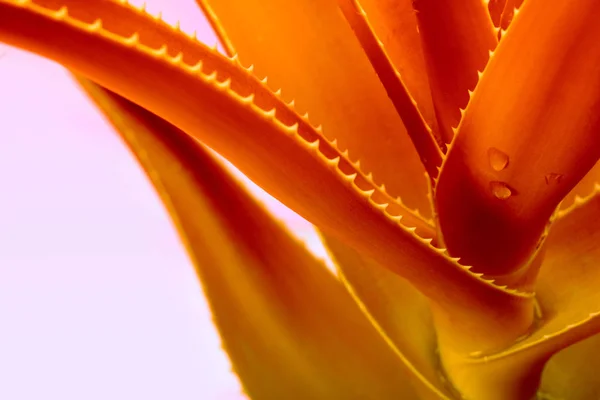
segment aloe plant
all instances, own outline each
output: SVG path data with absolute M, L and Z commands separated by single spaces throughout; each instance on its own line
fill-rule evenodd
M 225 348 L 248 396 L 253 399 L 532 399 L 597 399 L 600 386 L 593 374 L 600 328 L 597 261 L 600 257 L 596 222 L 599 217 L 598 176 L 600 93 L 600 5 L 596 0 L 491 0 L 436 0 L 197 0 L 222 41 L 226 56 L 126 1 L 93 0 L 0 0 L 0 40 L 54 60 L 69 68 L 130 147 L 152 181 L 176 225 L 206 293 Z M 207 146 L 225 157 L 254 182 L 319 228 L 339 272 L 338 280 L 274 221 L 207 151 Z

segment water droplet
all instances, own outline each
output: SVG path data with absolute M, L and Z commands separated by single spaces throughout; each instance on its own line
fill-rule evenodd
M 501 200 L 503 200 L 507 199 L 513 194 L 512 191 L 506 183 L 498 181 L 494 181 L 490 182 L 490 188 L 492 192 L 495 197 Z
M 492 147 L 488 149 L 488 154 L 490 166 L 496 171 L 501 171 L 507 167 L 509 160 L 508 155 L 496 148 Z
M 564 175 L 555 173 L 550 173 L 545 176 L 545 180 L 547 185 L 555 185 L 560 183 Z

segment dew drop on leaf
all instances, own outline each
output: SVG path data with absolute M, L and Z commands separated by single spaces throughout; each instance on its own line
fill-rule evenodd
M 563 177 L 563 175 L 555 173 L 550 173 L 545 176 L 545 180 L 547 185 L 555 185 L 560 183 Z
M 488 149 L 488 156 L 490 165 L 494 171 L 501 171 L 507 167 L 509 160 L 508 155 L 496 148 L 492 147 Z
M 494 196 L 499 199 L 502 200 L 508 199 L 512 194 L 512 191 L 506 183 L 498 181 L 493 181 L 491 182 L 490 183 L 490 188 Z

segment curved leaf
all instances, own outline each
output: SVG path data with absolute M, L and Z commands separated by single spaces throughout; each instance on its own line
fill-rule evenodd
M 414 0 L 413 4 L 417 18 L 430 80 L 434 106 L 442 136 L 446 143 L 450 143 L 461 117 L 461 111 L 469 100 L 469 91 L 474 89 L 478 81 L 478 71 L 482 71 L 489 58 L 489 52 L 494 49 L 497 43 L 496 32 L 484 3 L 480 0 L 442 0 L 438 1 L 422 0 Z
M 600 353 L 600 335 L 598 334 L 565 349 L 554 355 L 546 365 L 543 373 L 538 398 L 542 400 L 586 400 L 600 398 L 600 385 L 598 381 L 597 372 L 600 368 L 600 357 L 589 355 L 596 355 Z
M 391 351 L 334 277 L 282 228 L 253 200 L 239 186 L 198 143 L 181 131 L 145 110 L 87 81 L 82 81 L 86 90 L 109 117 L 140 162 L 155 186 L 171 215 L 198 273 L 225 348 L 248 395 L 255 399 L 272 399 L 294 397 L 310 399 L 351 398 L 379 399 L 384 398 L 416 398 L 402 363 Z
M 539 383 L 544 365 L 548 359 L 561 350 L 600 332 L 600 270 L 598 266 L 600 262 L 600 229 L 596 221 L 600 221 L 600 197 L 597 193 L 585 202 L 572 209 L 567 215 L 555 222 L 545 243 L 545 258 L 539 273 L 536 292 L 541 314 L 528 335 L 510 347 L 496 352 L 480 352 L 456 362 L 464 375 L 464 381 L 475 391 L 486 391 L 497 386 L 496 392 L 503 398 L 519 398 L 515 389 L 528 390 L 524 393 L 531 396 Z M 555 388 L 563 393 L 567 388 L 560 385 L 566 382 L 558 377 L 554 385 L 545 384 L 544 388 Z M 474 371 L 483 375 L 479 380 L 468 379 Z M 549 368 L 566 368 L 551 362 Z M 567 351 L 564 360 L 573 359 L 569 354 L 577 354 Z M 578 377 L 564 377 L 570 381 L 577 382 Z M 570 388 L 574 394 L 578 394 L 578 387 Z M 581 376 L 582 382 L 587 377 Z M 556 369 L 551 373 L 559 373 Z M 558 360 L 564 357 L 559 355 Z
M 545 0 L 529 0 L 524 3 L 486 68 L 467 108 L 456 139 L 442 168 L 437 189 L 436 201 L 441 230 L 451 254 L 459 256 L 485 274 L 494 275 L 510 274 L 526 266 L 544 231 L 550 217 L 561 200 L 592 167 L 600 155 L 600 66 L 600 25 L 595 22 L 600 16 L 600 3 L 594 0 L 581 1 L 576 4 L 567 0 L 554 1 L 551 7 Z
M 412 5 L 412 0 L 360 0 L 359 2 L 366 14 L 376 35 L 382 44 L 398 72 L 421 113 L 431 128 L 435 131 L 438 127 L 433 106 L 428 76 L 415 14 Z
M 427 192 L 427 181 L 424 177 L 425 170 L 400 118 L 359 43 L 338 8 L 336 0 L 198 0 L 199 5 L 206 11 L 209 18 L 219 16 L 212 24 L 218 26 L 224 40 L 246 65 L 254 64 L 257 76 L 266 76 L 272 89 L 282 88 L 284 95 L 292 96 L 298 108 L 309 112 L 311 121 L 322 126 L 328 138 L 337 140 L 342 149 L 347 149 L 354 161 L 359 160 L 366 171 L 372 172 L 377 183 L 384 184 L 393 197 L 400 196 L 405 204 L 427 215 L 431 213 Z
M 406 281 L 368 258 L 362 256 L 336 239 L 324 234 L 323 236 L 326 247 L 332 254 L 341 280 L 363 310 L 414 372 L 415 380 L 422 382 L 423 389 L 433 398 L 445 399 L 451 396 L 441 377 L 438 354 L 436 354 L 437 338 L 430 308 L 427 299 L 423 296 Z
M 430 178 L 436 178 L 439 172 L 439 168 L 442 162 L 442 155 L 441 148 L 445 148 L 442 139 L 434 137 L 434 133 L 424 119 L 400 74 L 393 63 L 381 41 L 377 36 L 365 12 L 357 0 L 338 0 L 340 9 L 354 33 L 384 87 L 389 98 L 402 120 L 417 152 Z
M 596 184 L 600 184 L 600 162 L 597 162 L 576 185 L 562 200 L 560 204 L 560 211 L 557 216 L 560 218 L 572 208 L 578 206 L 581 201 L 594 193 Z
M 237 63 L 223 57 L 171 27 L 124 3 L 107 10 L 105 1 L 91 0 L 84 4 L 74 0 L 66 2 L 87 11 L 84 21 L 70 15 L 67 7 L 52 9 L 35 3 L 12 0 L 0 0 L 0 38 L 55 60 L 148 109 L 220 153 L 264 189 L 312 223 L 407 279 L 438 305 L 438 316 L 448 328 L 445 332 L 449 348 L 480 346 L 495 346 L 522 332 L 531 322 L 532 294 L 508 290 L 478 276 L 432 244 L 433 233 L 430 225 L 391 198 L 329 141 L 315 128 Z M 162 38 L 163 44 L 157 48 L 149 47 L 138 30 Z M 169 49 L 168 43 L 184 45 L 186 50 L 174 55 Z M 468 337 L 458 328 L 457 319 L 467 327 Z

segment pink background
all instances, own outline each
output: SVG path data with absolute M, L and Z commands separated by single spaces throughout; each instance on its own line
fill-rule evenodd
M 0 398 L 9 400 L 36 399 L 76 400 L 133 399 L 239 399 L 244 397 L 210 320 L 210 314 L 189 261 L 166 213 L 145 176 L 111 127 L 71 80 L 69 74 L 59 66 L 35 56 L 0 44 L 0 293 Z M 148 0 L 149 12 L 163 11 L 165 20 L 173 23 L 180 18 L 184 30 L 198 29 L 199 39 L 212 44 L 215 38 L 193 0 Z M 310 225 L 267 196 L 257 192 L 270 208 L 319 254 L 323 254 Z

